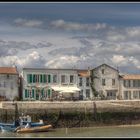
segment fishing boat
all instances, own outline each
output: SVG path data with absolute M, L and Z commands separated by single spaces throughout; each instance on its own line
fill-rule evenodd
M 45 126 L 44 122 L 43 121 L 43 120 L 38 121 L 40 122 L 33 122 L 32 123 L 31 118 L 28 114 L 27 116 L 23 116 L 19 117 L 19 119 L 10 124 L 8 123 L 0 123 L 0 127 L 1 131 L 9 131 L 16 132 L 20 127 L 20 129 L 25 128 L 29 123 L 31 128 Z
M 18 133 L 27 133 L 40 132 L 45 132 L 49 130 L 51 127 L 52 129 L 52 125 L 45 125 L 43 126 L 39 126 L 26 128 L 20 128 L 15 131 Z

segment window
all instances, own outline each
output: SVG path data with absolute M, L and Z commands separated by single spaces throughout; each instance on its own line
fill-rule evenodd
M 46 74 L 43 74 L 43 82 L 46 83 L 47 82 L 46 78 Z
M 74 76 L 72 75 L 70 75 L 70 83 L 74 83 Z
M 40 83 L 43 83 L 43 75 L 40 75 Z
M 66 76 L 65 75 L 61 75 L 61 83 L 65 83 L 66 81 Z
M 82 77 L 80 77 L 79 80 L 79 86 L 82 86 Z
M 124 99 L 127 99 L 125 100 L 130 99 L 131 99 L 131 91 L 124 91 Z
M 30 98 L 31 97 L 32 99 L 32 91 L 30 90 L 28 90 L 28 97 Z
M 86 98 L 90 98 L 90 89 L 86 89 Z
M 115 79 L 112 79 L 112 84 L 114 87 L 115 83 Z
M 51 75 L 48 75 L 48 83 L 51 83 Z
M 133 91 L 133 98 L 135 99 L 139 99 L 139 91 Z
M 86 78 L 86 86 L 89 86 L 90 85 L 89 78 L 90 77 Z
M 48 98 L 52 97 L 51 96 L 51 91 L 52 90 L 48 89 Z
M 34 99 L 34 89 L 32 89 L 32 96 Z
M 140 80 L 133 80 L 133 87 L 140 87 Z
M 14 85 L 12 81 L 11 83 L 11 89 L 15 88 L 14 87 Z
M 28 83 L 32 83 L 32 74 L 27 74 L 27 79 Z
M 53 75 L 53 83 L 57 83 L 57 75 Z
M 105 86 L 105 79 L 102 79 L 102 85 Z
M 104 74 L 104 69 L 102 69 L 102 74 Z
M 35 74 L 33 74 L 33 83 L 37 82 L 35 80 Z
M 26 88 L 25 91 L 25 98 L 28 98 L 28 92 Z

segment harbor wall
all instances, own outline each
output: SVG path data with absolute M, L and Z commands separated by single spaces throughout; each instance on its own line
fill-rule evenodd
M 123 101 L 125 100 L 108 100 L 106 101 L 68 101 L 70 102 L 64 101 L 59 102 L 57 101 L 52 101 L 54 102 L 49 101 L 43 102 L 45 101 L 29 101 L 31 102 L 25 101 L 18 101 L 16 102 L 18 106 L 18 115 L 22 115 L 23 112 L 26 115 L 31 115 L 33 121 L 38 121 L 39 119 L 43 119 L 45 123 L 49 123 L 53 124 L 54 127 L 66 127 L 93 126 L 102 125 L 131 124 L 140 123 L 140 101 L 138 100 L 133 101 L 131 100 Z M 0 121 L 3 122 L 13 122 L 15 114 L 15 107 L 12 102 L 1 102 L 0 105 Z

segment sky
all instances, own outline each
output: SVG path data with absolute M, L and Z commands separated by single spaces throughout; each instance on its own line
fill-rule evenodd
M 19 2 L 7 3 L 1 2 L 0 5 L 0 66 L 11 66 L 16 65 L 20 72 L 24 67 L 45 68 L 74 68 L 81 69 L 94 68 L 104 63 L 119 69 L 121 73 L 132 73 L 139 74 L 140 72 L 140 3 L 96 3 L 92 2 L 88 3 L 51 3 L 45 2 L 41 3 L 37 2 L 27 3 L 17 3 Z

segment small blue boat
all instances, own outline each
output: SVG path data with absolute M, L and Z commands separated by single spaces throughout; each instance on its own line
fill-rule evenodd
M 38 122 L 33 122 L 32 123 L 31 118 L 28 114 L 27 116 L 23 116 L 19 117 L 19 119 L 15 121 L 11 124 L 7 123 L 0 123 L 0 127 L 1 131 L 6 132 L 4 131 L 8 131 L 17 132 L 15 131 L 19 128 L 24 128 L 28 125 L 30 125 L 30 127 L 44 126 L 44 124 L 43 120 L 41 120 Z

